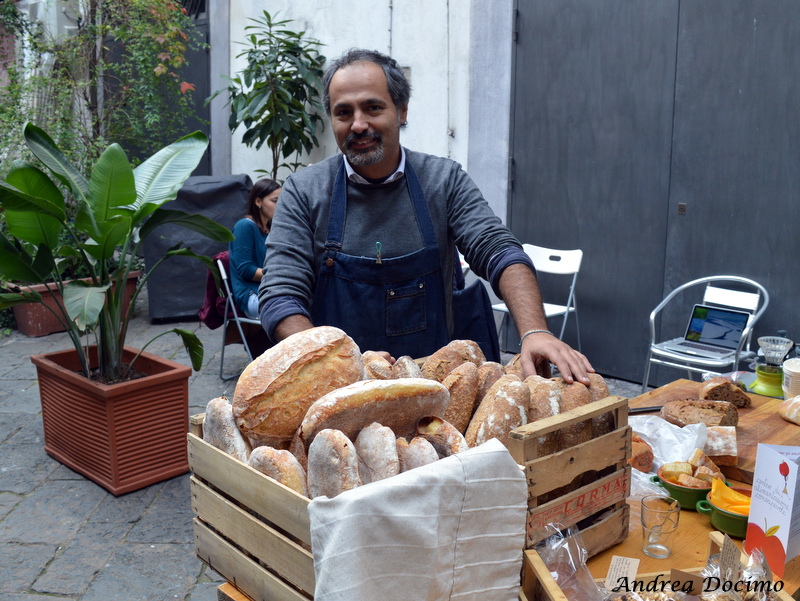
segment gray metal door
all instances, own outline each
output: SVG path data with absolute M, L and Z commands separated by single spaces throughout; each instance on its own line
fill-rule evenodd
M 647 345 L 647 315 L 667 292 L 696 277 L 715 274 L 734 274 L 756 279 L 771 292 L 770 307 L 754 333 L 759 337 L 785 328 L 793 339 L 800 340 L 800 276 L 800 119 L 796 101 L 800 92 L 800 3 L 790 0 L 664 0 L 656 3 L 609 0 L 519 0 L 518 41 L 516 45 L 513 142 L 514 180 L 510 196 L 509 223 L 523 241 L 560 248 L 581 247 L 585 252 L 577 296 L 584 352 L 601 373 L 641 382 Z M 690 304 L 665 314 L 660 327 L 662 336 L 682 334 Z M 657 373 L 658 384 L 686 375 L 666 368 Z M 551 295 L 549 283 L 542 282 L 546 298 Z

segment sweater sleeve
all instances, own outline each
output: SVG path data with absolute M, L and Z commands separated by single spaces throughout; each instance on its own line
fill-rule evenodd
M 252 281 L 256 271 L 263 266 L 256 263 L 253 250 L 257 242 L 256 236 L 258 229 L 255 223 L 251 222 L 247 219 L 241 219 L 235 225 L 232 232 L 235 238 L 229 245 L 230 253 L 230 263 L 231 269 L 236 271 L 242 281 L 247 282 Z

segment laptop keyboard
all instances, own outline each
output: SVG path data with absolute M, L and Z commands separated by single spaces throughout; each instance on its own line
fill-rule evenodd
M 713 347 L 699 343 L 687 341 L 682 341 L 684 342 L 679 343 L 679 346 L 684 346 L 694 348 L 705 351 L 720 354 L 725 354 L 731 351 L 727 349 L 721 349 Z

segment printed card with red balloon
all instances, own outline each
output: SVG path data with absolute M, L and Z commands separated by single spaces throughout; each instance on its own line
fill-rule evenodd
M 773 573 L 779 578 L 783 576 L 785 564 L 800 554 L 800 486 L 798 486 L 798 476 L 800 456 L 800 447 L 758 444 L 752 491 L 752 498 L 744 549 L 749 553 L 755 548 L 761 549 L 765 556 Z

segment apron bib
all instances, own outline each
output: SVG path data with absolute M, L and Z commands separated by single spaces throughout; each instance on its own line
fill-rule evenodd
M 406 162 L 405 177 L 424 245 L 420 250 L 399 257 L 380 259 L 349 255 L 341 252 L 347 202 L 345 165 L 343 158 L 335 180 L 324 255 L 317 281 L 311 313 L 313 325 L 328 325 L 340 328 L 353 338 L 361 350 L 387 351 L 395 357 L 406 355 L 417 358 L 429 355 L 448 343 L 443 281 L 439 250 L 432 222 L 422 190 L 413 168 Z

